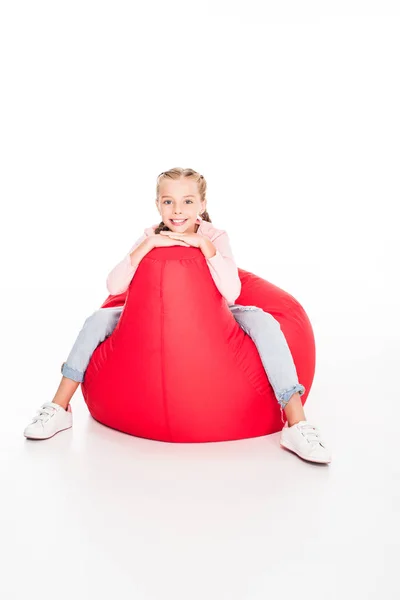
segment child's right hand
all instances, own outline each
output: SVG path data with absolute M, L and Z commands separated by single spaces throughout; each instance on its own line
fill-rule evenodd
M 159 234 L 149 235 L 149 239 L 152 247 L 167 247 L 177 245 L 183 246 L 190 247 L 190 245 L 180 240 L 172 239 L 167 236 L 163 236 Z

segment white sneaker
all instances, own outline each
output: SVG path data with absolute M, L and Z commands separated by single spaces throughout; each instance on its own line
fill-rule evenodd
M 331 454 L 326 445 L 322 440 L 318 429 L 307 421 L 301 421 L 290 427 L 286 424 L 281 431 L 280 446 L 295 453 L 302 458 L 309 461 L 319 463 L 331 463 Z
M 58 432 L 72 427 L 72 410 L 69 403 L 67 410 L 57 404 L 52 402 L 48 402 L 43 404 L 41 408 L 37 412 L 31 423 L 25 428 L 24 433 L 25 437 L 32 439 L 46 439 L 52 437 Z

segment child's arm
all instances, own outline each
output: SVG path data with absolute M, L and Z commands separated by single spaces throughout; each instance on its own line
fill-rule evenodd
M 117 264 L 107 276 L 106 286 L 110 294 L 113 295 L 119 294 L 127 290 L 141 260 L 152 248 L 149 237 L 144 233 L 135 243 L 124 258 L 124 259 Z
M 215 284 L 220 292 L 225 298 L 229 304 L 233 304 L 239 296 L 241 292 L 241 282 L 239 276 L 237 267 L 232 252 L 228 235 L 224 230 L 217 237 L 212 240 L 204 237 L 200 247 L 205 257 Z
M 107 277 L 107 289 L 111 295 L 121 294 L 127 290 L 132 279 L 142 259 L 155 247 L 164 247 L 180 245 L 188 247 L 185 241 L 175 240 L 154 234 L 154 227 L 145 229 L 145 233 L 138 239 L 123 260 L 114 267 Z

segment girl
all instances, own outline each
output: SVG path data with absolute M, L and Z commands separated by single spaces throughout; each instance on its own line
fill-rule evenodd
M 174 168 L 158 176 L 156 190 L 156 207 L 162 219 L 160 224 L 146 229 L 121 262 L 114 267 L 107 277 L 107 289 L 111 295 L 122 293 L 127 289 L 142 258 L 154 248 L 177 245 L 198 247 L 205 256 L 213 280 L 239 325 L 252 339 L 256 346 L 281 410 L 282 421 L 285 425 L 282 412 L 286 412 L 287 422 L 282 430 L 280 440 L 281 446 L 312 462 L 330 463 L 331 456 L 320 436 L 319 430 L 307 421 L 300 398 L 306 390 L 298 381 L 296 370 L 289 347 L 276 319 L 258 307 L 238 305 L 234 303 L 240 294 L 241 284 L 227 233 L 214 227 L 206 209 L 206 182 L 203 176 L 191 169 Z M 83 378 L 92 354 L 97 346 L 112 333 L 123 310 L 122 306 L 98 309 L 86 320 L 66 361 L 62 364 L 61 371 L 63 376 L 53 400 L 42 405 L 30 424 L 24 430 L 25 437 L 35 439 L 46 439 L 65 429 L 72 427 L 72 415 L 70 400 Z

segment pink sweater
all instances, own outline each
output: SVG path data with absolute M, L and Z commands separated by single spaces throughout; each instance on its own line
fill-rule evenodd
M 212 223 L 205 221 L 200 216 L 196 222 L 200 224 L 197 233 L 205 237 L 209 238 L 216 248 L 216 252 L 215 256 L 205 259 L 209 268 L 212 277 L 216 286 L 229 305 L 233 305 L 240 294 L 241 290 L 241 283 L 230 245 L 229 237 L 225 231 L 215 228 Z M 148 236 L 153 235 L 158 223 L 144 230 L 144 234 L 138 239 L 121 262 L 120 262 L 112 269 L 107 278 L 107 289 L 112 296 L 126 291 L 138 267 L 131 266 L 130 253 L 143 242 Z

